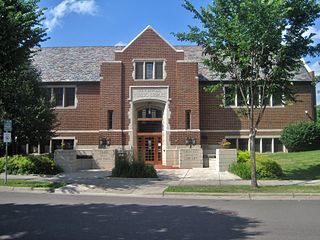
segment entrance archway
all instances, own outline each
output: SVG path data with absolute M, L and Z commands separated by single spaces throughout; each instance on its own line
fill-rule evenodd
M 162 137 L 163 123 L 162 125 L 163 117 L 163 109 L 161 105 L 152 104 L 148 102 L 146 106 L 145 104 L 137 109 L 137 143 L 138 155 L 144 162 L 155 165 L 162 165 Z

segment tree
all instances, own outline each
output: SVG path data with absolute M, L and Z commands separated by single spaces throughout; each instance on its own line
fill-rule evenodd
M 14 153 L 20 144 L 31 143 L 37 144 L 48 140 L 53 134 L 52 130 L 56 125 L 56 117 L 49 99 L 47 99 L 42 90 L 40 82 L 40 74 L 32 65 L 32 57 L 35 47 L 40 46 L 40 42 L 45 40 L 46 33 L 41 24 L 43 17 L 43 9 L 38 8 L 38 0 L 0 0 L 0 98 L 0 120 L 2 125 L 4 119 L 13 119 L 13 125 L 12 135 L 13 143 L 13 151 Z
M 226 94 L 226 98 L 232 98 L 236 90 L 243 103 L 242 113 L 248 118 L 251 166 L 251 185 L 257 188 L 255 152 L 255 138 L 260 123 L 271 95 L 278 96 L 285 102 L 296 100 L 291 80 L 295 74 L 301 67 L 302 63 L 300 59 L 309 54 L 314 56 L 320 52 L 320 45 L 314 45 L 312 40 L 313 34 L 305 35 L 309 27 L 313 25 L 315 20 L 319 17 L 320 7 L 317 0 L 217 0 L 207 6 L 197 10 L 189 1 L 185 0 L 184 7 L 194 14 L 194 18 L 199 19 L 203 27 L 189 26 L 189 33 L 176 33 L 175 36 L 182 41 L 191 41 L 203 47 L 204 63 L 210 70 L 219 74 L 221 78 L 221 83 L 219 87 L 227 81 L 233 90 Z M 217 91 L 217 85 L 213 85 L 206 88 L 207 91 Z

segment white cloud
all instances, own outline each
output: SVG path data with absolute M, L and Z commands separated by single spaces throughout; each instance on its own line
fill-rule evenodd
M 316 40 L 320 40 L 320 30 L 312 26 L 302 35 L 304 36 L 308 36 L 312 33 L 316 34 L 311 38 L 315 41 Z
M 123 41 L 121 41 L 117 43 L 113 46 L 126 46 L 128 44 L 121 42 Z
M 44 23 L 44 27 L 48 28 L 48 31 L 52 31 L 56 26 L 61 24 L 62 19 L 67 15 L 71 13 L 83 14 L 88 15 L 95 15 L 97 11 L 97 6 L 95 0 L 63 0 L 63 1 L 53 8 L 49 10 L 48 9 L 46 21 L 45 19 Z

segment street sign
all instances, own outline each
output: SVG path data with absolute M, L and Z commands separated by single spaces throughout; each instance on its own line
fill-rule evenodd
M 11 143 L 11 132 L 4 132 L 3 135 L 3 142 L 6 143 Z
M 4 120 L 4 130 L 5 132 L 9 132 L 12 131 L 12 120 Z

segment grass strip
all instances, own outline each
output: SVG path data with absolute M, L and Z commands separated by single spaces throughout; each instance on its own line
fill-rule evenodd
M 247 185 L 226 185 L 222 186 L 170 186 L 164 191 L 169 192 L 181 192 L 216 193 L 320 193 L 320 185 L 307 186 L 303 185 L 292 185 L 284 186 L 286 185 L 276 186 L 261 186 L 257 188 L 253 188 Z
M 0 186 L 20 187 L 24 187 L 39 188 L 58 188 L 62 187 L 66 185 L 65 183 L 58 182 L 40 181 L 22 180 L 16 180 L 8 179 L 7 184 L 4 183 L 4 179 L 0 181 Z

